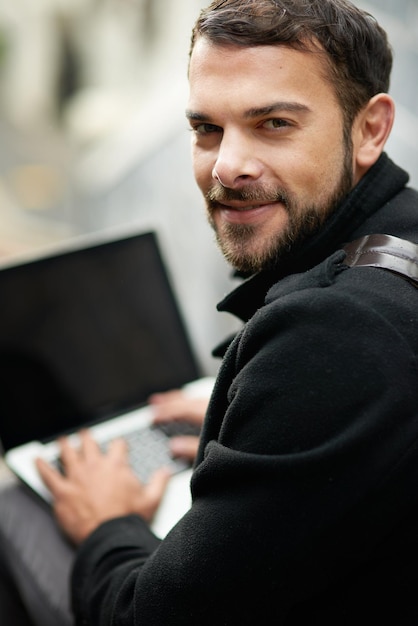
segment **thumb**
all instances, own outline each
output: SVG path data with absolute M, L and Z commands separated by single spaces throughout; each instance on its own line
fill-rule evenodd
M 173 473 L 167 468 L 161 468 L 152 475 L 149 482 L 145 487 L 147 503 L 147 509 L 145 517 L 149 520 L 152 519 L 160 504 L 166 490 L 169 481 Z

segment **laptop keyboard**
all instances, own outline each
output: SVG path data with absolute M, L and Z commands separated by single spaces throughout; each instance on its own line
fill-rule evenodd
M 154 472 L 161 467 L 168 467 L 173 473 L 177 473 L 190 467 L 190 463 L 182 459 L 172 458 L 169 448 L 169 439 L 174 436 L 187 435 L 199 436 L 200 432 L 200 428 L 185 422 L 171 422 L 166 424 L 152 426 L 134 431 L 130 433 L 123 435 L 128 447 L 128 455 L 130 464 L 135 473 L 142 482 L 146 483 Z M 110 441 L 101 443 L 101 449 L 105 452 Z M 64 471 L 59 459 L 54 464 L 60 471 Z
M 169 441 L 170 437 L 178 435 L 194 435 L 199 434 L 199 430 L 189 425 L 177 423 L 163 426 L 155 426 L 131 433 L 124 437 L 128 445 L 129 461 L 135 473 L 142 482 L 147 482 L 152 474 L 158 469 L 163 466 L 168 467 L 174 474 L 191 466 L 188 462 L 181 459 L 176 459 L 171 456 L 169 448 Z

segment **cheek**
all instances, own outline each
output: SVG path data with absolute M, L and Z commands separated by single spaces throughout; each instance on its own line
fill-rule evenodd
M 339 179 L 343 161 L 343 156 L 344 152 L 342 143 L 336 142 L 334 137 L 331 137 L 329 141 L 325 141 L 321 138 L 316 141 L 311 141 L 309 147 L 304 152 L 289 158 L 286 164 L 286 170 L 289 174 L 289 180 L 290 186 L 292 186 L 308 199 L 313 196 L 321 196 L 327 193 L 330 187 L 332 188 Z
M 201 191 L 205 193 L 208 189 L 212 182 L 212 173 L 215 162 L 209 155 L 203 154 L 195 149 L 192 149 L 192 160 L 194 176 L 198 186 Z
M 275 172 L 276 178 L 288 192 L 299 198 L 300 201 L 305 202 L 317 191 L 318 185 L 321 185 L 324 173 L 322 160 L 318 158 L 317 153 L 305 149 L 303 150 L 293 150 L 287 152 L 284 159 L 281 157 L 280 166 L 277 168 L 277 159 L 275 165 Z

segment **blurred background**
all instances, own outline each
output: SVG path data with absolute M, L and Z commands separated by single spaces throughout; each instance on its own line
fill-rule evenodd
M 203 203 L 192 177 L 187 126 L 184 117 L 187 94 L 186 72 L 191 28 L 201 8 L 208 2 L 200 0 L 12 0 L 0 0 L 0 262 L 53 249 L 74 238 L 112 232 L 116 235 L 147 229 L 157 230 L 182 310 L 205 374 L 215 373 L 218 364 L 210 355 L 211 347 L 235 329 L 235 322 L 227 316 L 215 312 L 216 303 L 234 285 L 229 270 L 218 251 L 205 218 Z M 414 0 L 372 0 L 354 3 L 375 15 L 388 32 L 396 55 L 391 92 L 397 103 L 397 119 L 387 152 L 411 173 L 411 183 L 418 187 L 418 2 Z

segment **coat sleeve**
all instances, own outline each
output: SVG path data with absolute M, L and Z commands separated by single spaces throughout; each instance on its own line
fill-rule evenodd
M 103 524 L 82 546 L 74 569 L 73 588 L 77 623 L 123 626 L 235 625 L 281 623 L 299 605 L 356 575 L 359 567 L 366 568 L 368 555 L 391 536 L 399 521 L 407 515 L 418 478 L 416 466 L 418 427 L 415 417 L 418 404 L 416 349 L 397 323 L 395 308 L 383 315 L 377 294 L 372 303 L 362 288 L 351 285 L 349 298 L 343 279 L 340 287 L 323 286 L 295 291 L 274 300 L 257 313 L 231 347 L 223 363 L 207 418 L 204 449 L 192 479 L 193 507 L 160 544 L 139 517 L 124 518 Z M 412 309 L 397 302 L 401 314 Z

